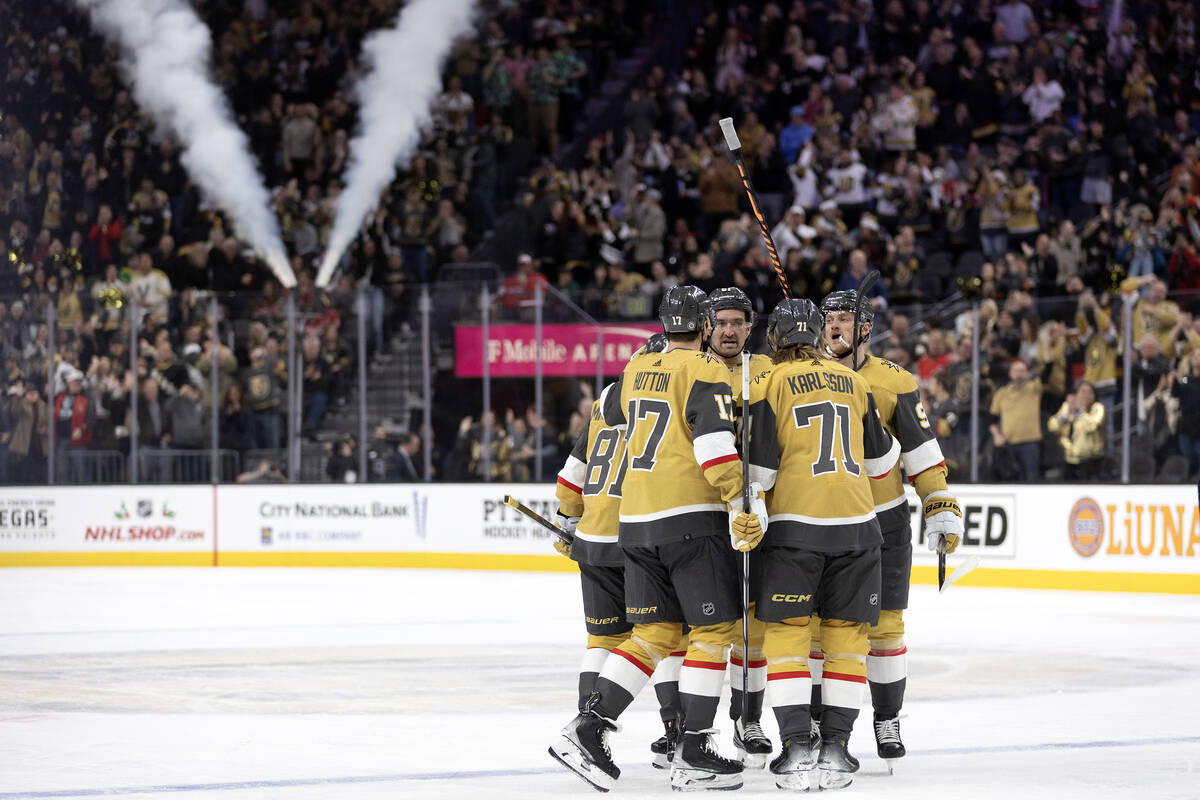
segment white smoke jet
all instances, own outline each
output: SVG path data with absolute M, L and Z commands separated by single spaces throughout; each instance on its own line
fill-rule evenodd
M 472 30 L 474 0 L 413 0 L 399 12 L 396 27 L 375 32 L 363 42 L 363 59 L 368 70 L 355 88 L 360 102 L 360 128 L 349 146 L 350 159 L 344 188 L 337 201 L 335 222 L 316 281 L 318 286 L 327 285 L 343 253 L 393 177 L 398 160 L 407 161 L 419 143 L 421 128 L 429 118 L 429 107 L 441 89 L 440 69 L 456 39 Z
M 111 42 L 118 43 L 136 102 L 159 124 L 168 129 L 182 144 L 181 162 L 191 177 L 208 198 L 229 213 L 245 238 L 253 245 L 284 286 L 291 287 L 296 283 L 270 205 L 270 198 L 251 156 L 248 139 L 237 126 L 226 98 L 210 76 L 211 33 L 186 0 L 75 0 L 76 4 L 90 14 L 94 26 Z

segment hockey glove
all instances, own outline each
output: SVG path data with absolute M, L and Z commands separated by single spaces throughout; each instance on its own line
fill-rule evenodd
M 944 491 L 934 491 L 927 497 L 924 504 L 925 530 L 928 548 L 936 553 L 944 540 L 945 546 L 944 552 L 948 554 L 954 553 L 961 541 L 964 529 L 960 507 L 956 499 Z
M 557 527 L 565 531 L 569 534 L 574 535 L 578 524 L 581 518 L 577 516 L 571 517 L 558 510 L 555 514 L 554 522 Z
M 748 552 L 760 543 L 766 531 L 768 523 L 764 494 L 760 484 L 753 482 L 750 486 L 750 512 L 741 511 L 741 502 L 735 501 L 730 507 L 730 527 L 732 546 L 740 552 Z
M 559 509 L 555 515 L 555 526 L 561 529 L 572 535 L 575 533 L 580 517 L 570 517 L 566 515 Z M 565 557 L 571 558 L 571 546 L 560 539 L 554 539 L 553 545 L 557 552 Z

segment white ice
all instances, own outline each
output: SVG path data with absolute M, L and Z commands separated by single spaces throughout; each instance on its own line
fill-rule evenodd
M 278 569 L 8 569 L 0 572 L 0 799 L 96 797 L 360 800 L 364 798 L 471 798 L 590 797 L 594 791 L 552 761 L 545 750 L 574 710 L 576 673 L 583 640 L 578 580 L 574 575 L 448 571 Z M 903 730 L 909 753 L 890 777 L 874 751 L 867 708 L 851 742 L 863 765 L 853 785 L 837 796 L 894 800 L 942 798 L 1136 798 L 1200 798 L 1200 597 L 997 590 L 959 586 L 940 596 L 929 586 L 914 587 L 908 622 L 910 676 Z M 649 688 L 624 716 L 612 748 L 623 773 L 613 797 L 668 797 L 666 777 L 648 764 L 648 745 L 661 731 Z M 767 772 L 748 773 L 741 796 L 777 797 Z M 723 705 L 721 743 L 728 753 L 730 728 Z

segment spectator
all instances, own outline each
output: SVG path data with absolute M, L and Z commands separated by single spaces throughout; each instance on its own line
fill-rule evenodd
M 536 289 L 540 285 L 544 290 L 548 283 L 544 275 L 535 270 L 533 259 L 529 254 L 523 253 L 518 256 L 516 273 L 505 279 L 501 290 L 500 301 L 507 308 L 512 311 L 516 311 L 526 307 L 533 302 Z
M 147 324 L 164 323 L 168 320 L 168 304 L 172 294 L 172 288 L 169 280 L 162 271 L 154 267 L 153 259 L 149 252 L 140 252 L 134 260 L 136 272 L 129 283 L 128 294 L 141 310 L 153 319 Z
M 239 474 L 237 478 L 237 483 L 286 483 L 286 477 L 274 467 L 270 458 L 264 456 L 257 459 L 255 468 Z
M 414 433 L 409 432 L 402 435 L 399 445 L 392 454 L 388 461 L 388 480 L 404 483 L 415 483 L 421 480 L 415 461 L 421 447 L 421 437 Z
M 250 366 L 241 373 L 240 381 L 247 391 L 247 405 L 254 415 L 255 425 L 255 444 L 259 449 L 278 449 L 283 443 L 283 425 L 280 411 L 282 388 L 273 362 L 268 361 L 267 348 L 258 346 L 250 352 Z
M 1041 435 L 1040 410 L 1042 391 L 1041 378 L 1029 379 L 1029 367 L 1024 361 L 1014 360 L 1009 368 L 1007 384 L 995 392 L 989 412 L 999 420 L 989 426 L 998 459 L 1012 461 L 1017 479 L 1023 482 L 1034 483 L 1040 481 Z
M 220 448 L 228 450 L 232 450 L 238 453 L 240 458 L 244 458 L 246 452 L 256 447 L 256 429 L 254 415 L 244 404 L 244 394 L 241 385 L 233 380 L 224 391 L 220 420 Z
M 320 339 L 314 334 L 305 335 L 302 346 L 303 368 L 304 429 L 303 434 L 311 438 L 315 438 L 315 432 L 327 409 L 331 384 L 330 364 L 322 357 Z
M 14 387 L 23 389 L 23 394 L 15 405 L 13 430 L 8 449 L 10 474 L 20 483 L 37 483 L 45 474 L 44 444 L 50 423 L 47 405 L 42 399 L 37 387 L 31 382 L 17 381 Z
M 83 390 L 84 374 L 72 366 L 64 375 L 65 388 L 56 395 L 54 402 L 54 436 L 57 464 L 58 479 L 65 483 L 79 483 L 84 476 L 84 463 L 79 453 L 87 449 L 91 443 L 93 417 L 87 394 Z
M 1188 463 L 1188 475 L 1195 475 L 1200 469 L 1200 348 L 1193 350 L 1186 359 L 1181 359 L 1179 368 L 1170 373 L 1168 379 L 1171 393 L 1179 402 L 1178 442 L 1180 452 Z
M 1065 477 L 1068 481 L 1089 482 L 1102 478 L 1103 459 L 1105 452 L 1105 407 L 1097 400 L 1093 386 L 1084 380 L 1069 394 L 1057 413 L 1050 417 L 1047 426 L 1050 432 L 1058 435 L 1066 463 Z
M 325 474 L 331 482 L 355 483 L 357 479 L 356 439 L 352 436 L 347 436 L 332 445 L 332 452 L 326 464 Z
M 205 412 L 198 388 L 187 380 L 179 388 L 178 393 L 167 401 L 163 410 L 166 420 L 166 432 L 162 438 L 163 444 L 175 450 L 195 451 L 209 444 L 209 417 Z M 174 479 L 183 482 L 196 482 L 209 478 L 209 463 L 206 456 L 190 453 L 177 455 L 174 459 Z
M 1161 421 L 1153 423 L 1150 418 L 1157 405 L 1158 398 L 1167 385 L 1167 377 L 1171 370 L 1171 361 L 1161 351 L 1158 340 L 1154 335 L 1147 333 L 1138 342 L 1138 355 L 1134 358 L 1133 371 L 1133 384 L 1138 434 L 1145 434 L 1163 430 L 1163 425 Z

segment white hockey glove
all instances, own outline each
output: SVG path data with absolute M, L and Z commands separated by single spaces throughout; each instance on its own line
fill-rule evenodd
M 556 526 L 573 536 L 575 533 L 580 517 L 570 517 L 566 515 L 559 509 L 555 514 L 554 522 Z M 569 558 L 571 557 L 571 546 L 557 537 L 553 542 L 553 546 L 559 554 Z
M 768 521 L 764 495 L 761 484 L 750 483 L 750 512 L 742 511 L 742 501 L 734 501 L 729 508 L 731 541 L 733 548 L 741 552 L 748 552 L 756 547 L 761 541 L 767 529 Z
M 964 530 L 961 511 L 957 500 L 946 491 L 934 491 L 926 499 L 924 505 L 925 529 L 927 544 L 930 551 L 937 553 L 944 540 L 945 546 L 944 552 L 948 554 L 954 553 L 961 542 Z

